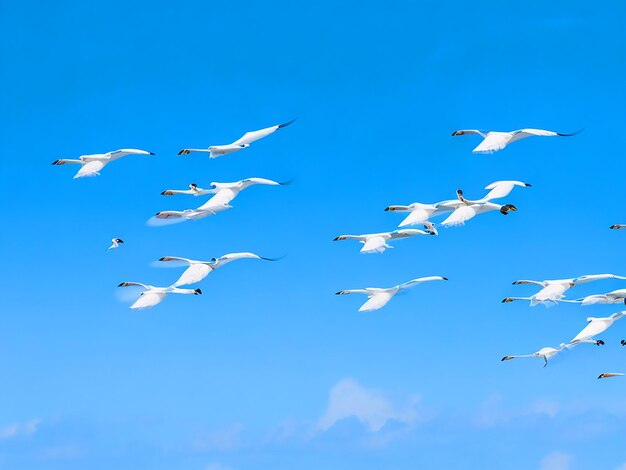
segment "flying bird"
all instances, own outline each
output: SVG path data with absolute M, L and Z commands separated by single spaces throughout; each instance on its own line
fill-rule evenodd
M 598 274 L 596 275 L 585 275 L 575 278 L 556 280 L 532 281 L 534 280 L 520 280 L 513 282 L 513 285 L 524 284 L 531 284 L 540 286 L 541 290 L 535 294 L 529 297 L 508 297 L 501 301 L 507 303 L 518 300 L 529 300 L 531 308 L 538 304 L 555 305 L 559 301 L 564 301 L 564 292 L 577 285 L 588 282 L 606 279 L 618 279 L 625 280 L 626 277 L 609 274 Z
M 370 288 L 350 290 L 343 290 L 336 293 L 338 295 L 355 294 L 355 293 L 368 295 L 368 299 L 359 309 L 359 311 L 372 311 L 380 309 L 388 303 L 394 295 L 404 290 L 424 282 L 442 280 L 448 280 L 447 278 L 439 276 L 430 276 L 428 277 L 418 278 L 390 288 Z
M 219 268 L 235 260 L 248 258 L 257 259 L 268 261 L 276 261 L 276 259 L 262 257 L 253 253 L 245 252 L 233 253 L 224 255 L 218 258 L 213 258 L 209 261 L 202 261 L 189 259 L 185 258 L 168 256 L 160 258 L 159 261 L 164 262 L 169 262 L 176 261 L 188 264 L 189 266 L 180 277 L 173 285 L 174 287 L 196 283 L 200 281 L 210 274 L 214 270 Z
M 193 152 L 202 152 L 209 153 L 209 158 L 214 158 L 235 152 L 243 149 L 249 147 L 251 143 L 267 136 L 273 133 L 277 130 L 286 127 L 295 121 L 295 119 L 291 120 L 291 121 L 281 124 L 258 130 L 245 133 L 242 137 L 230 144 L 224 145 L 210 146 L 205 149 L 184 149 L 179 152 L 178 155 L 186 155 Z
M 625 374 L 621 373 L 602 373 L 596 378 L 600 379 L 614 377 L 622 376 Z
M 113 249 L 118 248 L 119 244 L 123 244 L 125 242 L 119 238 L 114 238 L 110 241 L 112 241 L 112 245 L 107 249 L 109 250 Z
M 592 338 L 600 334 L 606 330 L 616 321 L 626 315 L 626 310 L 612 314 L 611 316 L 602 318 L 592 317 L 587 318 L 588 324 L 579 334 L 570 341 L 570 344 L 585 343 L 589 343 L 598 345 L 602 345 L 605 343 L 601 340 L 596 340 Z
M 198 295 L 202 294 L 201 289 L 181 289 L 175 286 L 163 287 L 157 287 L 135 282 L 123 282 L 118 285 L 118 287 L 138 286 L 144 288 L 145 290 L 130 308 L 133 309 L 140 309 L 149 308 L 161 303 L 168 294 L 175 294 Z
M 447 201 L 443 201 L 433 204 L 413 203 L 407 206 L 399 205 L 392 205 L 385 208 L 384 211 L 395 212 L 409 212 L 409 215 L 403 219 L 397 227 L 402 227 L 414 225 L 422 225 L 427 222 L 433 217 L 442 214 L 453 211 L 458 205 L 458 200 L 451 200 Z
M 393 248 L 393 246 L 388 245 L 386 241 L 421 235 L 437 235 L 437 232 L 432 224 L 427 222 L 425 225 L 426 230 L 410 229 L 404 229 L 391 232 L 387 232 L 371 234 L 355 235 L 341 235 L 335 238 L 334 241 L 345 240 L 357 240 L 364 245 L 360 251 L 362 253 L 383 253 L 388 248 Z
M 458 201 L 455 206 L 454 210 L 442 223 L 443 226 L 448 226 L 463 225 L 467 221 L 478 215 L 483 213 L 497 210 L 505 216 L 512 211 L 516 211 L 517 207 L 511 204 L 500 205 L 490 201 L 507 196 L 515 186 L 528 187 L 532 185 L 520 181 L 510 180 L 492 182 L 485 189 L 491 190 L 482 199 L 472 200 L 467 199 L 461 189 L 457 190 L 457 195 Z
M 128 155 L 155 155 L 154 153 L 143 150 L 133 149 L 120 149 L 117 150 L 101 154 L 84 155 L 79 157 L 79 159 L 60 159 L 56 160 L 51 164 L 55 165 L 72 164 L 79 164 L 82 166 L 73 178 L 79 178 L 99 175 L 103 167 L 109 163 L 115 160 Z
M 253 185 L 275 185 L 284 186 L 289 184 L 289 182 L 276 182 L 268 179 L 260 178 L 248 178 L 236 182 L 226 183 L 222 183 L 212 182 L 209 192 L 216 194 L 204 204 L 195 209 L 189 209 L 182 211 L 162 211 L 157 213 L 155 217 L 160 219 L 177 218 L 183 218 L 187 220 L 198 219 L 218 213 L 232 208 L 229 204 L 241 191 Z M 168 192 L 165 190 L 163 194 Z
M 531 354 L 525 355 L 511 355 L 503 357 L 500 361 L 505 361 L 517 358 L 544 358 L 544 367 L 548 365 L 548 360 L 550 359 L 563 350 L 569 348 L 565 343 L 561 343 L 559 348 L 546 347 L 542 348 L 538 351 Z
M 214 194 L 219 190 L 215 189 L 203 189 L 199 187 L 194 183 L 189 184 L 189 189 L 185 190 L 171 190 L 169 189 L 162 192 L 161 191 L 161 195 L 169 196 L 176 195 L 188 195 L 199 196 L 209 194 Z
M 569 302 L 574 302 L 581 303 L 582 306 L 585 306 L 593 304 L 619 304 L 626 303 L 626 289 L 619 289 L 603 294 L 590 295 L 580 299 L 572 300 Z
M 478 130 L 458 130 L 452 133 L 452 136 L 456 136 L 472 134 L 477 134 L 483 137 L 484 140 L 473 150 L 473 153 L 492 153 L 505 148 L 509 144 L 527 137 L 534 136 L 558 136 L 567 137 L 577 135 L 580 131 L 570 134 L 559 133 L 547 130 L 533 129 L 528 128 L 509 132 L 500 132 L 492 131 L 486 132 Z

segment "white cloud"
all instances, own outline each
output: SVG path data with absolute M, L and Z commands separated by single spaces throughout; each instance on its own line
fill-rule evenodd
M 230 451 L 238 449 L 241 445 L 241 434 L 244 428 L 243 423 L 236 422 L 217 430 L 205 432 L 196 438 L 194 442 L 194 448 L 199 451 L 211 450 L 222 451 Z
M 622 464 L 615 468 L 615 470 L 626 470 L 626 462 Z
M 557 451 L 547 454 L 540 462 L 540 470 L 567 470 L 570 468 L 570 464 L 572 460 L 572 455 L 562 452 Z
M 353 379 L 345 378 L 331 388 L 328 405 L 326 411 L 319 419 L 317 425 L 319 430 L 326 431 L 339 421 L 351 417 L 355 417 L 371 431 L 377 433 L 390 419 L 407 424 L 413 424 L 419 417 L 413 408 L 418 401 L 417 397 L 413 397 L 406 410 L 400 410 L 380 392 L 363 387 Z
M 41 421 L 38 417 L 22 423 L 14 423 L 7 425 L 0 429 L 0 439 L 7 439 L 20 436 L 29 436 L 35 433 Z

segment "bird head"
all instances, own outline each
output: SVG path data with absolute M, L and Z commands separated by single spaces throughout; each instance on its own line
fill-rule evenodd
M 515 358 L 512 356 L 504 356 L 501 360 L 501 361 L 505 361 L 510 360 Z
M 342 235 L 343 236 L 339 236 L 333 239 L 333 241 L 344 240 L 346 239 L 346 237 Z
M 508 297 L 504 299 L 503 298 L 502 303 L 508 303 L 513 302 L 513 299 L 509 297 Z
M 507 215 L 510 211 L 516 211 L 518 210 L 517 207 L 511 204 L 508 204 L 501 206 L 500 211 L 503 215 Z

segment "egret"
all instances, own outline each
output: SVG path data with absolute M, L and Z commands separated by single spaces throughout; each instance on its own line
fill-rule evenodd
M 529 300 L 531 308 L 540 303 L 547 305 L 556 304 L 564 298 L 564 292 L 576 285 L 588 282 L 606 279 L 619 279 L 624 280 L 626 277 L 609 274 L 599 274 L 595 275 L 585 275 L 575 278 L 556 280 L 532 281 L 534 280 L 520 280 L 513 282 L 513 285 L 524 284 L 531 284 L 540 286 L 541 290 L 530 297 L 508 297 L 501 301 L 507 303 L 518 300 Z
M 75 164 L 79 164 L 83 166 L 80 169 L 73 178 L 77 178 L 100 175 L 100 170 L 109 163 L 115 160 L 128 155 L 155 155 L 154 153 L 143 150 L 133 149 L 121 149 L 101 154 L 93 154 L 80 156 L 79 159 L 58 159 L 53 162 L 52 165 Z
M 118 287 L 123 287 L 134 286 L 143 287 L 145 290 L 130 308 L 133 309 L 140 309 L 149 308 L 161 303 L 168 294 L 175 294 L 198 295 L 202 294 L 201 289 L 181 289 L 175 286 L 163 287 L 157 287 L 135 282 L 123 282 L 118 285 Z
M 558 136 L 567 137 L 577 135 L 580 131 L 574 133 L 568 134 L 559 133 L 547 130 L 535 129 L 528 128 L 509 132 L 500 132 L 492 131 L 486 132 L 478 130 L 458 130 L 452 133 L 452 136 L 456 136 L 472 134 L 477 134 L 483 137 L 484 140 L 473 150 L 473 153 L 492 153 L 505 148 L 509 144 L 527 137 L 534 136 Z
M 169 262 L 176 261 L 188 264 L 189 266 L 180 277 L 173 285 L 174 287 L 196 283 L 203 279 L 214 270 L 219 268 L 235 260 L 248 258 L 257 259 L 268 261 L 276 261 L 276 259 L 262 257 L 253 253 L 245 252 L 233 253 L 224 255 L 218 258 L 213 258 L 209 261 L 194 260 L 186 258 L 168 256 L 160 258 L 159 261 L 164 262 Z
M 511 355 L 503 357 L 500 361 L 505 361 L 517 358 L 544 358 L 544 367 L 548 365 L 548 360 L 563 350 L 569 348 L 565 343 L 561 343 L 559 348 L 547 347 L 541 348 L 540 350 L 528 355 Z
M 123 244 L 125 242 L 119 238 L 114 238 L 110 241 L 112 241 L 112 245 L 107 249 L 109 250 L 113 249 L 118 248 L 119 244 Z
M 447 278 L 439 276 L 428 276 L 430 277 L 417 278 L 402 284 L 389 288 L 370 288 L 350 290 L 343 290 L 336 293 L 338 295 L 354 294 L 355 293 L 368 295 L 368 300 L 360 307 L 358 311 L 372 311 L 380 309 L 388 303 L 394 295 L 404 290 L 424 282 L 442 280 L 448 280 Z
M 386 232 L 370 234 L 356 235 L 341 235 L 335 238 L 334 241 L 345 240 L 357 240 L 364 245 L 360 251 L 362 253 L 383 253 L 388 248 L 393 248 L 393 246 L 388 245 L 386 241 L 421 235 L 437 235 L 437 232 L 432 224 L 427 222 L 425 225 L 426 230 L 410 229 L 404 229 L 391 232 Z
M 209 153 L 209 158 L 214 158 L 235 152 L 243 149 L 249 147 L 251 143 L 273 133 L 277 130 L 286 127 L 295 121 L 295 119 L 291 120 L 291 121 L 259 130 L 248 132 L 245 133 L 242 137 L 230 144 L 224 145 L 210 146 L 205 149 L 191 149 L 187 148 L 180 151 L 177 155 L 185 155 L 194 152 L 202 152 Z
M 606 330 L 616 321 L 626 315 L 626 310 L 612 314 L 611 316 L 602 318 L 592 317 L 586 318 L 589 324 L 575 337 L 570 341 L 570 344 L 585 343 L 589 343 L 599 345 L 603 345 L 605 341 L 592 339 L 593 337 L 598 335 Z
M 241 191 L 253 185 L 274 185 L 285 186 L 290 182 L 276 182 L 268 179 L 260 178 L 248 178 L 236 182 L 226 183 L 221 183 L 213 182 L 209 191 L 215 195 L 204 204 L 196 209 L 190 209 L 182 211 L 162 211 L 157 213 L 155 217 L 160 219 L 177 218 L 182 218 L 187 220 L 198 219 L 232 208 L 229 204 Z

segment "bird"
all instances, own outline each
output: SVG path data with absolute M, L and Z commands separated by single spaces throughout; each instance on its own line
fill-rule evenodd
M 405 219 L 401 221 L 398 227 L 402 227 L 414 225 L 421 225 L 428 221 L 432 217 L 452 211 L 457 207 L 458 200 L 449 200 L 432 204 L 414 203 L 407 206 L 399 205 L 392 205 L 388 206 L 383 210 L 391 212 L 409 212 L 409 215 Z
M 107 249 L 109 250 L 113 249 L 118 248 L 119 244 L 123 244 L 125 242 L 119 238 L 114 238 L 110 241 L 112 241 L 112 245 Z
M 625 375 L 622 373 L 601 373 L 597 378 L 598 379 L 614 377 L 623 376 Z
M 615 224 L 611 226 L 608 228 L 615 230 L 626 229 L 626 224 Z
M 593 304 L 617 304 L 626 303 L 626 289 L 619 289 L 603 294 L 590 295 L 580 299 L 572 300 L 569 302 L 576 302 L 581 303 L 582 306 L 585 306 Z
M 389 288 L 370 288 L 350 290 L 343 290 L 335 293 L 338 295 L 342 295 L 358 293 L 359 294 L 364 294 L 368 296 L 368 300 L 360 307 L 358 311 L 372 311 L 377 310 L 385 306 L 391 299 L 395 295 L 403 290 L 424 282 L 442 280 L 449 280 L 445 277 L 437 276 L 428 276 L 430 277 L 417 278 L 399 285 Z
M 149 308 L 161 303 L 168 294 L 175 294 L 198 295 L 202 294 L 201 289 L 181 289 L 175 286 L 161 287 L 157 287 L 135 282 L 123 282 L 118 285 L 118 287 L 123 287 L 134 286 L 143 287 L 145 291 L 141 293 L 140 297 L 131 305 L 130 309 L 140 309 Z
M 165 190 L 160 194 L 165 196 L 180 195 L 182 194 L 187 195 L 199 196 L 209 194 L 215 194 L 217 191 L 217 189 L 203 189 L 199 187 L 194 183 L 190 183 L 188 190 Z
M 251 143 L 267 136 L 273 133 L 277 130 L 288 126 L 296 120 L 294 119 L 287 122 L 262 129 L 245 133 L 242 137 L 230 144 L 224 145 L 210 146 L 205 149 L 194 149 L 186 148 L 179 151 L 178 155 L 186 155 L 195 152 L 202 152 L 209 153 L 209 158 L 214 158 L 232 153 L 249 147 Z
M 241 191 L 253 185 L 259 184 L 264 185 L 274 185 L 285 186 L 291 182 L 278 182 L 262 178 L 248 178 L 236 182 L 224 183 L 212 182 L 209 191 L 215 195 L 204 204 L 195 209 L 189 209 L 182 211 L 162 211 L 157 213 L 155 217 L 160 219 L 177 218 L 183 218 L 187 220 L 198 219 L 232 208 L 229 204 Z
M 79 157 L 79 159 L 58 159 L 53 162 L 52 165 L 74 164 L 78 164 L 82 165 L 81 169 L 75 174 L 74 179 L 84 177 L 95 176 L 99 175 L 103 167 L 112 161 L 128 155 L 156 155 L 153 153 L 148 151 L 136 149 L 121 149 L 101 154 L 84 155 Z
M 458 130 L 452 133 L 452 136 L 456 136 L 472 134 L 477 134 L 483 137 L 484 140 L 471 152 L 475 153 L 488 153 L 490 154 L 503 149 L 509 144 L 527 137 L 534 136 L 558 136 L 567 137 L 577 135 L 582 130 L 569 134 L 559 133 L 547 130 L 535 129 L 528 128 L 507 132 L 502 132 L 490 131 L 486 132 L 478 130 Z
M 508 297 L 502 300 L 503 304 L 518 300 L 529 300 L 531 308 L 541 303 L 547 306 L 556 304 L 559 301 L 564 301 L 564 292 L 576 285 L 588 282 L 606 279 L 618 279 L 625 280 L 626 277 L 610 274 L 598 274 L 596 275 L 585 275 L 575 278 L 556 280 L 532 281 L 534 280 L 520 280 L 513 282 L 513 285 L 524 284 L 531 284 L 540 286 L 541 290 L 530 297 Z
M 574 344 L 589 343 L 599 345 L 604 345 L 604 341 L 592 339 L 593 337 L 598 335 L 606 330 L 616 321 L 626 315 L 626 310 L 612 314 L 611 316 L 602 318 L 592 317 L 587 318 L 588 325 L 570 341 L 570 344 Z
M 544 358 L 544 367 L 548 365 L 548 360 L 563 350 L 569 348 L 565 343 L 561 343 L 559 348 L 547 347 L 542 348 L 534 353 L 526 355 L 512 355 L 504 356 L 500 361 L 505 361 L 517 358 Z
M 512 211 L 517 211 L 517 207 L 511 204 L 497 204 L 489 201 L 507 196 L 515 186 L 528 187 L 532 185 L 519 181 L 511 180 L 495 181 L 484 188 L 490 190 L 483 198 L 476 200 L 470 200 L 465 198 L 462 190 L 458 188 L 457 193 L 458 202 L 454 205 L 454 210 L 442 223 L 443 226 L 448 226 L 463 225 L 467 221 L 479 214 L 496 210 L 505 215 Z
M 186 258 L 168 256 L 160 258 L 159 261 L 166 262 L 178 261 L 190 265 L 173 285 L 175 287 L 196 283 L 203 279 L 214 270 L 226 264 L 239 259 L 251 258 L 269 261 L 276 261 L 276 259 L 262 257 L 253 253 L 245 252 L 240 252 L 236 253 L 230 253 L 217 258 L 213 258 L 209 261 L 194 260 Z
M 386 248 L 394 248 L 386 243 L 387 241 L 397 239 L 406 238 L 419 235 L 437 235 L 437 231 L 431 223 L 428 222 L 424 225 L 427 230 L 408 229 L 404 229 L 391 232 L 386 232 L 370 234 L 356 235 L 341 235 L 333 239 L 334 241 L 345 240 L 357 240 L 364 245 L 360 251 L 362 253 L 383 253 Z

